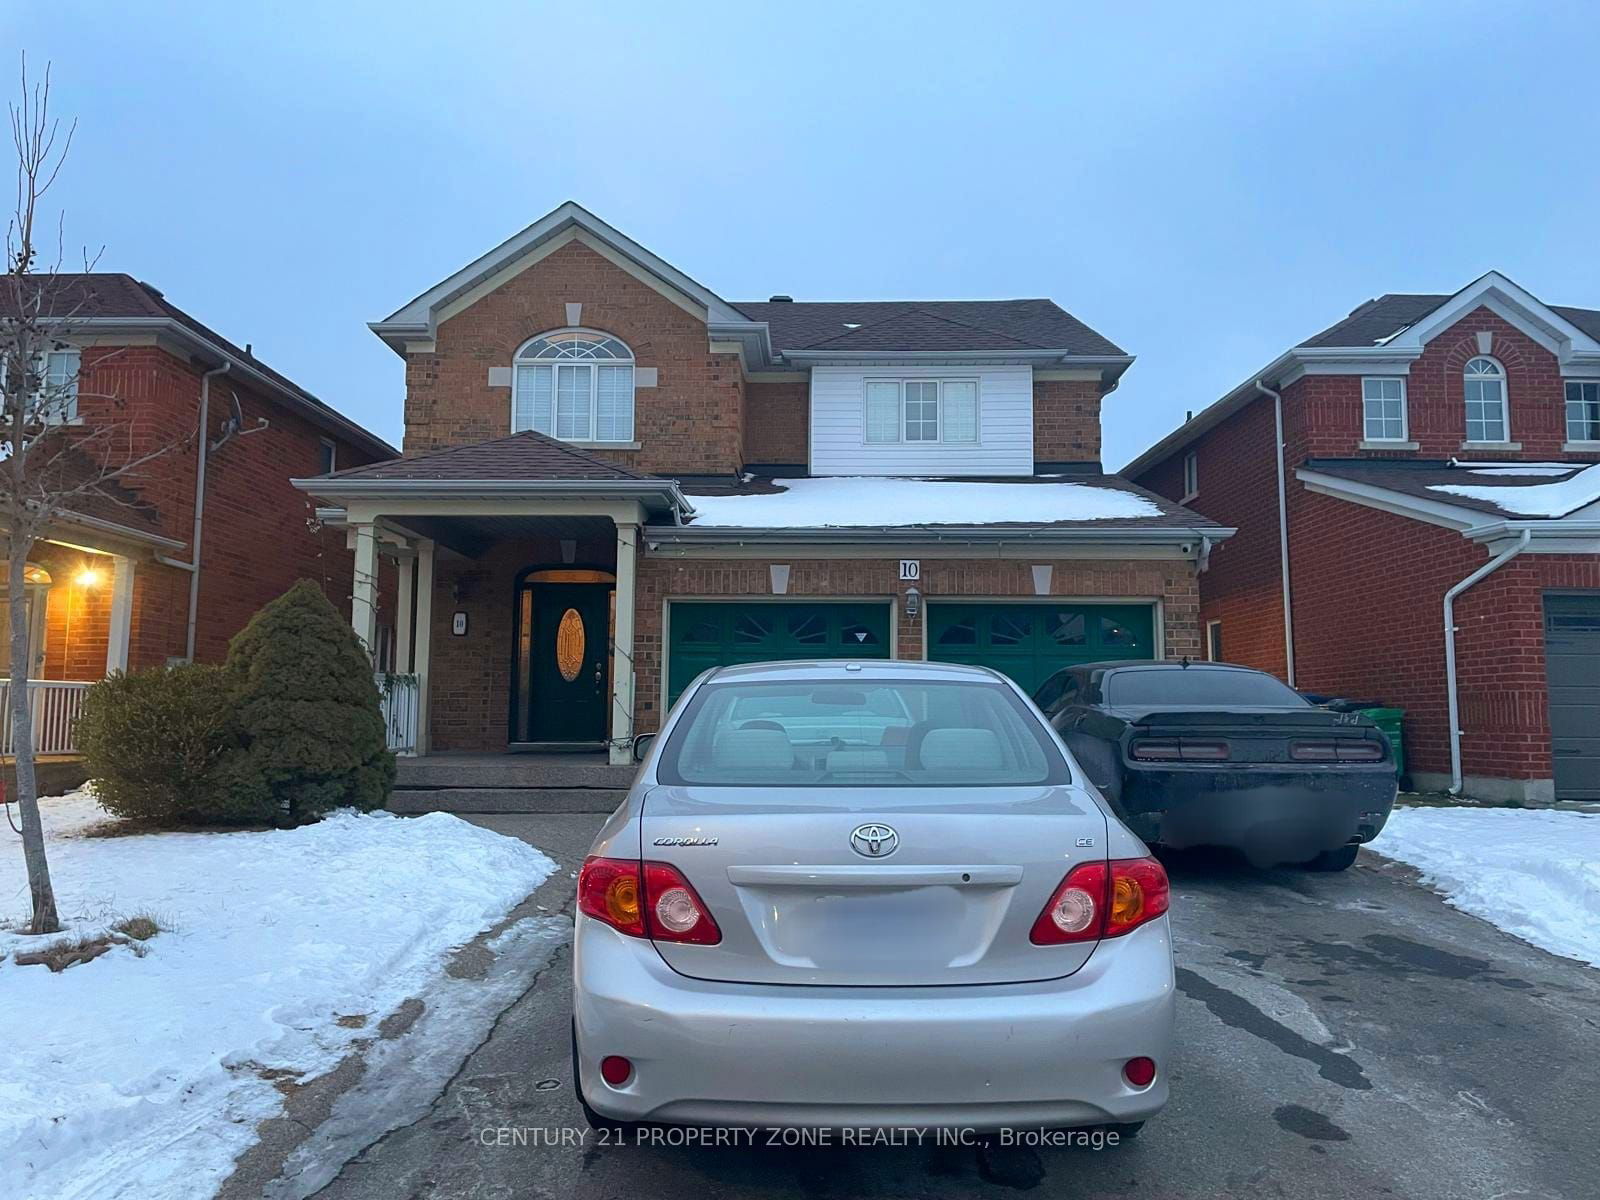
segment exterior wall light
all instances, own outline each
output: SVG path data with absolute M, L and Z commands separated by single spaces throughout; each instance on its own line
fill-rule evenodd
M 921 604 L 921 592 L 915 587 L 906 589 L 904 610 L 907 619 L 914 619 L 919 615 Z
M 86 566 L 77 573 L 75 581 L 80 587 L 89 588 L 98 586 L 101 581 L 101 572 L 94 567 Z

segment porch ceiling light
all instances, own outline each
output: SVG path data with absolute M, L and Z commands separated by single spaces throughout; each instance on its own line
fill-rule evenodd
M 102 577 L 101 573 L 98 569 L 91 566 L 86 566 L 77 573 L 75 581 L 80 587 L 89 588 L 95 587 L 100 584 Z

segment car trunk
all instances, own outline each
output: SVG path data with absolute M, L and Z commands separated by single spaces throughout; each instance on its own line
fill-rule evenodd
M 1039 947 L 1030 941 L 1030 928 L 1071 866 L 1105 856 L 1107 820 L 1096 805 L 1073 787 L 1035 786 L 983 788 L 844 787 L 838 788 L 656 787 L 646 796 L 641 821 L 643 859 L 670 862 L 688 879 L 722 931 L 716 946 L 655 941 L 666 963 L 685 976 L 730 982 L 865 986 L 945 985 L 1017 982 L 1066 976 L 1088 961 L 1094 942 Z M 893 830 L 893 847 L 877 858 L 854 849 L 852 833 L 869 823 Z M 887 849 L 890 838 L 880 834 L 878 850 Z
M 1294 763 L 1297 768 L 1315 764 L 1294 761 L 1290 754 L 1291 743 L 1377 742 L 1387 750 L 1382 733 L 1367 719 L 1352 713 L 1340 713 L 1319 708 L 1239 707 L 1224 710 L 1188 709 L 1142 709 L 1120 708 L 1113 710 L 1131 724 L 1130 739 L 1193 739 L 1197 741 L 1226 742 L 1230 750 L 1226 762 L 1234 765 Z

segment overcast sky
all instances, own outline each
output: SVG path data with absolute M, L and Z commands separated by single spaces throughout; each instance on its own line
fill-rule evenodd
M 756 4 L 314 3 L 7 2 L 0 9 L 0 44 L 53 62 L 57 111 L 80 121 L 71 159 L 54 198 L 65 210 L 68 245 L 105 246 L 100 268 L 131 273 L 397 445 L 402 423 L 403 365 L 365 326 L 571 197 L 728 299 L 974 298 L 1048 296 L 1138 357 L 1105 408 L 1105 464 L 1112 470 L 1285 349 L 1382 291 L 1452 291 L 1496 267 L 1548 302 L 1600 307 L 1595 230 L 1600 178 L 1600 3 L 1349 3 Z M 0 77 L 15 92 L 15 59 Z

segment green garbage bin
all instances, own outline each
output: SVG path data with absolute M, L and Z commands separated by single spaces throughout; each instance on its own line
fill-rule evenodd
M 1406 773 L 1402 734 L 1404 710 L 1396 708 L 1380 707 L 1372 707 L 1355 710 L 1371 719 L 1380 729 L 1389 741 L 1396 767 L 1397 776 L 1403 777 Z

